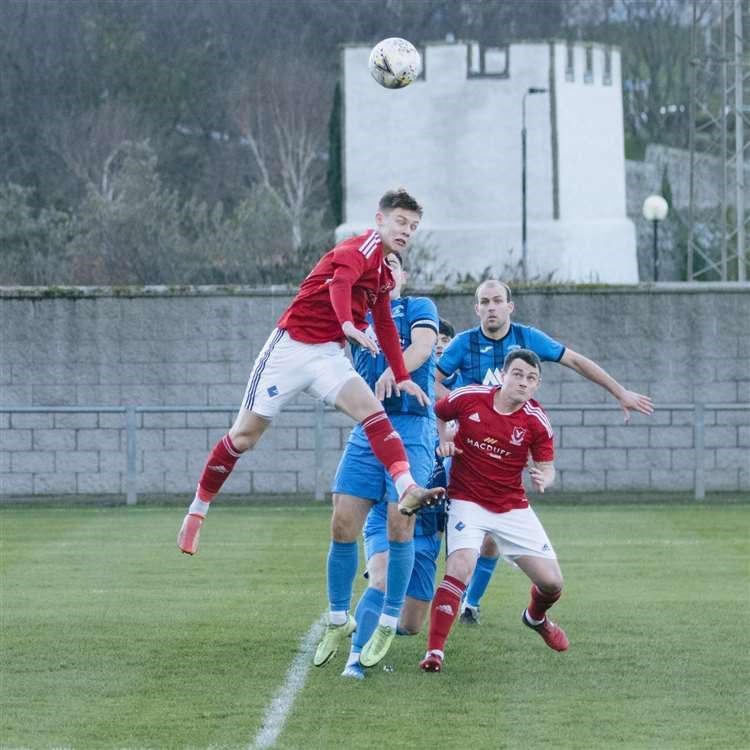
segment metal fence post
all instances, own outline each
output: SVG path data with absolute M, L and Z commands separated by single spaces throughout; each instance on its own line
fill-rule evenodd
M 321 501 L 324 499 L 323 478 L 324 448 L 324 405 L 322 401 L 316 400 L 315 407 L 315 490 L 314 496 L 316 501 Z
M 137 501 L 136 453 L 136 431 L 137 427 L 136 412 L 135 407 L 129 406 L 126 409 L 126 491 L 127 495 L 126 500 L 127 505 L 135 505 Z
M 705 407 L 703 403 L 694 403 L 694 434 L 695 456 L 694 483 L 694 500 L 705 500 Z

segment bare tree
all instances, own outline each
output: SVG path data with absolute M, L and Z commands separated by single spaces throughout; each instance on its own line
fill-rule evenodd
M 304 243 L 303 228 L 305 215 L 313 209 L 313 197 L 323 188 L 325 182 L 326 130 L 324 123 L 329 109 L 332 89 L 325 80 L 321 80 L 307 67 L 298 62 L 280 66 L 275 63 L 259 67 L 272 71 L 273 77 L 241 76 L 231 92 L 229 105 L 233 122 L 257 169 L 260 182 L 279 204 L 290 223 L 292 248 L 296 252 Z
M 67 167 L 85 186 L 93 188 L 105 199 L 112 201 L 112 171 L 121 159 L 123 147 L 144 139 L 144 130 L 137 112 L 130 106 L 109 101 L 96 108 L 62 118 L 44 129 L 44 138 L 49 148 L 58 154 Z

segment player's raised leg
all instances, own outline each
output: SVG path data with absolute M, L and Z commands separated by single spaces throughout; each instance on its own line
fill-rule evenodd
M 408 502 L 409 507 L 415 510 L 424 505 L 430 505 L 441 498 L 445 491 L 442 487 L 428 489 L 418 486 L 411 473 L 408 459 L 402 441 L 380 403 L 361 377 L 355 376 L 348 380 L 341 388 L 336 397 L 336 407 L 361 423 L 374 454 L 387 470 L 398 492 L 401 504 Z
M 229 432 L 218 441 L 209 454 L 200 477 L 194 498 L 182 523 L 177 540 L 178 546 L 183 553 L 193 555 L 197 550 L 200 531 L 211 503 L 232 471 L 241 454 L 254 447 L 271 422 L 251 411 L 241 410 Z
M 192 555 L 196 552 L 200 531 L 211 503 L 232 472 L 241 455 L 255 446 L 285 403 L 307 386 L 311 378 L 304 365 L 319 354 L 317 350 L 293 341 L 284 330 L 274 329 L 258 355 L 251 371 L 239 411 L 229 432 L 218 441 L 209 454 L 200 477 L 195 495 L 178 535 L 178 546 L 184 553 Z

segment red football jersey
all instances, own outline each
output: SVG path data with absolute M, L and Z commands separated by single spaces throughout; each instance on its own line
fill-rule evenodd
M 493 399 L 498 387 L 472 385 L 456 389 L 435 404 L 435 414 L 444 421 L 456 420 L 459 427 L 454 439 L 455 446 L 463 451 L 452 458 L 447 496 L 472 501 L 493 512 L 505 512 L 513 509 L 529 507 L 522 481 L 522 473 L 528 461 L 529 453 L 536 462 L 550 462 L 554 458 L 553 431 L 548 418 L 538 402 L 531 399 L 510 415 L 499 414 L 493 407 Z
M 364 234 L 344 240 L 322 257 L 300 285 L 297 295 L 279 319 L 277 326 L 286 329 L 293 339 L 309 344 L 321 344 L 327 341 L 339 341 L 344 344 L 344 336 L 341 332 L 341 324 L 350 319 L 361 331 L 368 327 L 364 317 L 370 308 L 374 307 L 378 297 L 383 296 L 388 300 L 389 293 L 394 286 L 391 270 L 383 261 L 383 245 L 377 232 L 371 230 Z M 344 318 L 339 319 L 331 298 L 331 291 L 341 282 L 352 290 L 342 298 Z
M 389 294 L 395 284 L 390 268 L 384 261 L 382 240 L 377 231 L 371 230 L 363 234 L 343 241 L 322 257 L 302 283 L 296 296 L 278 321 L 277 328 L 286 329 L 293 339 L 305 343 L 346 342 L 340 326 L 349 319 L 360 330 L 367 329 L 366 312 L 372 310 L 374 328 L 383 351 L 398 382 L 410 378 L 404 363 L 397 330 L 392 318 Z

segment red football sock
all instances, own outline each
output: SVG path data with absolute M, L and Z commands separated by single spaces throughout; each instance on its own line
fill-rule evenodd
M 439 585 L 432 601 L 427 650 L 438 650 L 444 653 L 444 646 L 451 628 L 459 613 L 461 600 L 466 587 L 464 583 L 453 577 L 446 575 Z
M 409 470 L 409 465 L 402 441 L 384 410 L 374 413 L 362 421 L 362 426 L 369 441 L 374 454 L 386 468 L 394 481 L 399 476 Z
M 531 586 L 531 600 L 527 608 L 528 615 L 536 621 L 544 620 L 547 611 L 560 597 L 562 592 L 558 591 L 552 594 L 543 592 L 534 585 Z
M 219 491 L 223 484 L 230 474 L 241 454 L 237 451 L 228 434 L 217 442 L 209 455 L 198 484 L 197 495 L 199 499 L 205 502 L 210 502 Z

